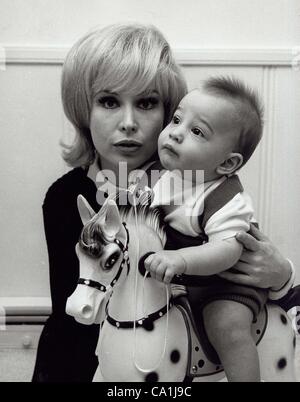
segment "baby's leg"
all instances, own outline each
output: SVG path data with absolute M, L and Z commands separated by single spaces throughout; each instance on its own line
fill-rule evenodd
M 253 315 L 250 309 L 246 306 L 240 303 L 229 300 L 217 300 L 206 305 L 203 310 L 204 324 L 209 340 L 216 350 L 224 368 L 228 381 L 241 382 L 255 382 L 260 381 L 260 374 L 258 352 L 254 341 L 251 334 L 251 327 Z

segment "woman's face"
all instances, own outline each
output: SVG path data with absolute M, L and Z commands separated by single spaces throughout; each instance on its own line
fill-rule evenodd
M 134 94 L 122 92 L 117 93 L 109 90 L 106 90 L 99 93 L 95 99 L 91 112 L 90 123 L 91 136 L 96 150 L 99 155 L 102 169 L 109 169 L 118 175 L 119 162 L 126 162 L 127 166 L 128 172 L 140 166 L 148 160 L 157 151 L 157 139 L 163 127 L 164 117 L 164 108 L 162 100 L 157 91 L 151 90 L 141 94 Z

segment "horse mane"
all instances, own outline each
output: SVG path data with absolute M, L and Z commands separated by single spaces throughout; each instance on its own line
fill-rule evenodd
M 93 218 L 88 222 L 84 225 L 80 235 L 79 241 L 79 245 L 82 250 L 89 256 L 94 258 L 98 258 L 102 255 L 104 247 L 108 244 L 108 240 L 107 240 L 103 231 L 101 227 L 97 222 L 98 218 L 98 214 L 95 214 Z
M 133 225 L 138 224 L 145 225 L 152 229 L 156 232 L 162 243 L 164 245 L 166 240 L 164 216 L 163 211 L 157 208 L 150 208 L 149 205 L 142 205 L 138 204 L 137 206 L 127 205 L 123 206 L 119 206 L 119 211 L 121 220 L 127 223 L 131 222 Z M 98 221 L 98 213 L 91 220 L 84 225 L 79 240 L 79 245 L 84 252 L 91 257 L 98 258 L 102 255 L 104 248 L 109 242 Z
M 135 224 L 135 213 L 137 217 L 137 224 L 145 225 L 154 230 L 158 235 L 162 243 L 165 244 L 166 238 L 165 229 L 166 225 L 164 221 L 164 214 L 161 208 L 150 208 L 149 205 L 142 205 L 138 204 L 136 207 L 132 206 L 120 206 L 119 208 L 121 219 L 125 221 L 132 219 L 132 223 Z

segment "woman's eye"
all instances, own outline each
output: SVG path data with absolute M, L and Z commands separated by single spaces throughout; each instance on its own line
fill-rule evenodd
M 114 253 L 113 255 L 108 258 L 104 266 L 105 269 L 111 269 L 115 264 L 118 261 L 119 255 L 118 253 Z
M 174 115 L 172 120 L 174 124 L 179 124 L 180 122 L 180 120 L 178 116 Z
M 202 130 L 196 127 L 192 129 L 193 134 L 195 134 L 197 136 L 205 137 L 205 136 Z
M 98 101 L 99 104 L 103 107 L 107 109 L 113 109 L 119 106 L 119 103 L 117 99 L 113 97 L 109 96 L 104 96 L 106 97 L 101 97 Z
M 156 98 L 152 98 L 146 98 L 140 99 L 138 103 L 138 107 L 144 110 L 149 110 L 154 108 L 159 102 L 160 101 Z

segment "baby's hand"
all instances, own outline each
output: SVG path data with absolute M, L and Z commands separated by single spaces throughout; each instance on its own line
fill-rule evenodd
M 170 283 L 174 275 L 180 275 L 186 271 L 186 263 L 182 256 L 175 250 L 168 251 L 162 250 L 150 255 L 145 261 L 145 269 L 151 273 L 151 277 L 158 280 L 168 284 Z

